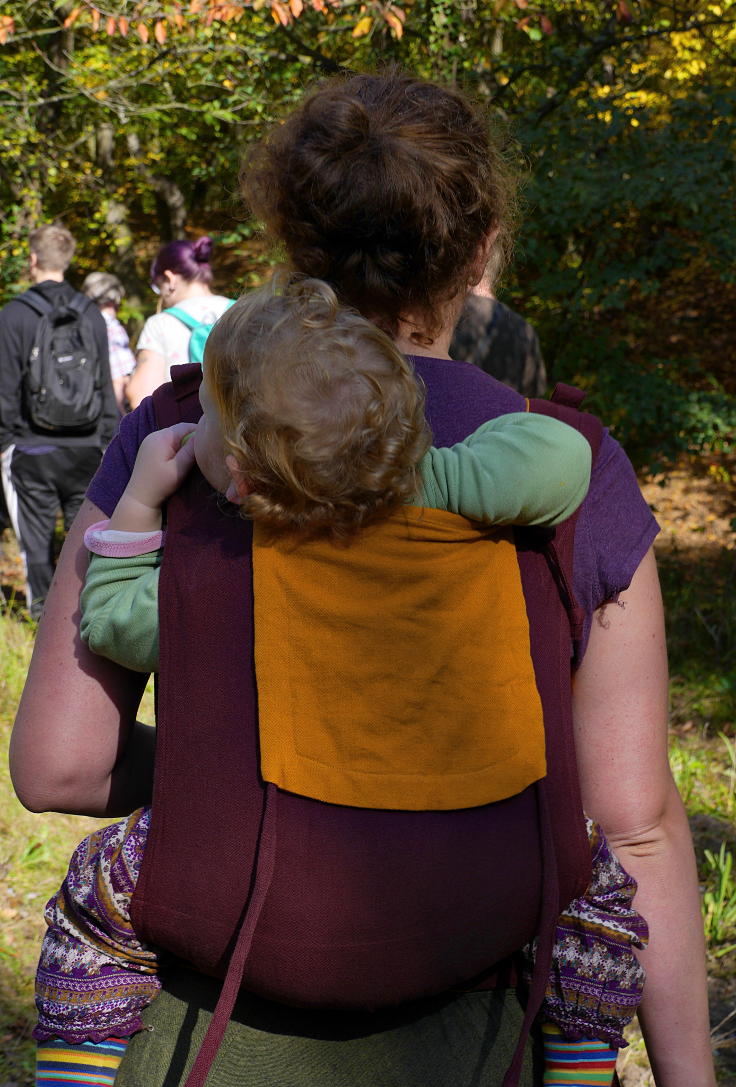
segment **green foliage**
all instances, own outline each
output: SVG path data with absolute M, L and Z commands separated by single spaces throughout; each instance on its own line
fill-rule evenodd
M 660 556 L 659 568 L 668 626 L 668 646 L 671 676 L 672 720 L 675 725 L 695 724 L 712 734 L 722 731 L 733 736 L 736 731 L 736 596 L 733 591 L 734 552 L 724 548 L 711 555 L 694 556 L 675 553 Z
M 395 61 L 421 74 L 464 85 L 517 135 L 513 153 L 527 166 L 526 214 L 513 273 L 505 287 L 508 299 L 538 325 L 546 361 L 555 379 L 581 376 L 644 465 L 674 457 L 681 449 L 718 444 L 722 431 L 707 420 L 710 410 L 731 426 L 734 388 L 728 352 L 708 344 L 713 321 L 686 320 L 685 313 L 700 289 L 734 307 L 736 252 L 734 154 L 736 4 L 710 0 L 638 2 L 534 0 L 407 0 L 398 4 L 367 0 L 251 0 L 234 3 L 116 0 L 98 8 L 93 2 L 4 2 L 0 19 L 0 301 L 16 291 L 25 269 L 26 231 L 39 219 L 63 218 L 78 236 L 77 278 L 96 267 L 113 267 L 128 287 L 131 311 L 136 318 L 148 305 L 146 268 L 161 240 L 203 230 L 222 237 L 230 249 L 227 276 L 246 284 L 258 278 L 270 259 L 246 230 L 237 190 L 237 167 L 249 141 L 283 113 L 317 75 Z M 654 439 L 671 408 L 678 427 L 663 449 Z
M 0 657 L 2 664 L 0 671 L 0 718 L 9 717 L 14 714 L 24 683 L 35 630 L 35 623 L 14 618 L 7 607 L 0 605 Z
M 705 849 L 705 858 L 712 885 L 703 894 L 703 910 L 706 939 L 711 946 L 716 957 L 720 957 L 736 950 L 736 942 L 731 942 L 736 936 L 736 882 L 734 875 L 733 854 L 726 849 L 725 843 L 721 843 L 718 855 Z
M 655 474 L 662 472 L 683 453 L 733 452 L 736 429 L 736 398 L 727 395 L 714 377 L 707 378 L 705 389 L 696 386 L 703 381 L 697 361 L 687 361 L 677 366 L 655 359 L 642 366 L 627 359 L 623 345 L 608 355 L 600 350 L 596 358 L 595 347 L 581 335 L 579 342 L 581 352 L 590 351 L 588 361 L 578 359 L 578 368 L 565 377 L 593 392 L 586 406 L 604 418 L 637 467 Z

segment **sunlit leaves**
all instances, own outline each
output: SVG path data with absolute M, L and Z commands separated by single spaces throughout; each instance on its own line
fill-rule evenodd
M 403 37 L 407 14 L 401 6 L 384 0 L 372 0 L 362 7 L 356 20 L 352 0 L 240 0 L 233 2 L 218 0 L 172 0 L 162 3 L 151 0 L 102 6 L 89 1 L 73 6 L 61 23 L 65 29 L 77 28 L 95 34 L 103 30 L 107 37 L 127 36 L 131 24 L 142 44 L 154 43 L 160 47 L 169 44 L 172 34 L 184 35 L 195 40 L 202 27 L 209 28 L 217 24 L 239 23 L 248 13 L 255 14 L 268 9 L 275 24 L 288 29 L 308 10 L 326 17 L 337 16 L 341 18 L 347 31 L 356 39 L 366 36 L 377 27 L 383 27 L 397 40 Z M 0 46 L 15 33 L 13 18 L 6 18 L 0 25 Z
M 283 26 L 288 26 L 292 18 L 291 12 L 288 4 L 280 2 L 282 0 L 271 0 L 271 13 L 275 22 Z
M 74 6 L 64 19 L 63 26 L 68 29 L 75 25 L 83 26 L 96 33 L 103 22 L 108 37 L 116 34 L 127 35 L 129 24 L 133 22 L 140 40 L 146 43 L 152 38 L 162 47 L 172 32 L 196 34 L 198 25 L 208 27 L 216 23 L 239 22 L 249 10 L 257 12 L 266 7 L 270 8 L 273 19 L 278 25 L 289 26 L 302 15 L 305 5 L 304 0 L 239 0 L 233 3 L 220 0 L 190 0 L 184 3 L 177 0 L 161 3 L 150 0 L 141 0 L 133 5 L 127 3 L 118 13 L 108 5 L 98 7 L 90 2 Z M 403 29 L 403 12 L 388 4 L 383 14 L 398 37 Z M 343 0 L 309 0 L 310 9 L 322 14 L 342 6 Z M 13 20 L 9 19 L 4 32 L 0 23 L 0 45 L 4 42 L 14 31 Z
M 401 38 L 403 34 L 404 25 L 406 18 L 405 13 L 397 6 L 393 4 L 389 4 L 382 12 L 383 17 L 396 38 Z
M 326 71 L 374 67 L 376 57 L 397 62 L 423 75 L 468 86 L 496 112 L 508 118 L 525 154 L 530 208 L 520 246 L 519 302 L 540 322 L 548 342 L 563 326 L 560 313 L 576 321 L 591 310 L 620 313 L 638 285 L 647 292 L 667 268 L 689 260 L 681 233 L 661 224 L 669 214 L 703 240 L 712 267 L 725 267 L 727 252 L 718 236 L 717 216 L 733 204 L 733 175 L 725 157 L 727 108 L 712 105 L 718 88 L 736 85 L 733 5 L 661 0 L 421 0 L 64 0 L 6 0 L 0 7 L 0 147 L 0 237 L 22 235 L 25 224 L 37 215 L 62 215 L 79 222 L 83 247 L 103 245 L 105 209 L 122 207 L 145 238 L 170 229 L 151 178 L 178 184 L 190 223 L 205 226 L 236 204 L 238 162 L 249 139 L 296 101 L 309 79 Z M 650 162 L 665 157 L 673 181 L 660 184 Z M 697 103 L 698 116 L 676 112 L 687 102 Z M 684 153 L 670 155 L 672 129 Z

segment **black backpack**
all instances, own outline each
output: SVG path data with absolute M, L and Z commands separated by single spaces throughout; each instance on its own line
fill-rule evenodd
M 106 376 L 99 354 L 90 309 L 93 301 L 78 293 L 70 299 L 52 303 L 36 291 L 29 290 L 17 298 L 38 313 L 39 319 L 23 382 L 24 403 L 29 420 L 35 428 L 60 435 L 79 435 L 92 433 L 99 422 L 103 408 L 103 392 Z

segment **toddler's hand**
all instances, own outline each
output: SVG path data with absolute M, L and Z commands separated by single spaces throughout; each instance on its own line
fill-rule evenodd
M 140 446 L 131 478 L 110 521 L 110 528 L 131 531 L 156 531 L 161 525 L 161 505 L 181 484 L 194 463 L 194 443 L 187 440 L 196 429 L 196 424 L 180 423 L 147 435 Z

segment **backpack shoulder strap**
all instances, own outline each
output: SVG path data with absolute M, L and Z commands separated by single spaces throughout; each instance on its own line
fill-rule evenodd
M 92 300 L 80 292 L 75 292 L 74 296 L 66 303 L 67 307 L 77 313 L 80 317 L 84 315 L 92 304 Z
M 191 330 L 193 330 L 200 326 L 201 322 L 196 318 L 182 309 L 176 307 L 169 307 L 163 311 L 165 314 L 173 316 L 179 320 Z
M 22 302 L 34 311 L 38 316 L 44 316 L 52 311 L 53 305 L 45 298 L 37 292 L 32 290 L 28 290 L 17 296 L 16 300 Z
M 198 393 L 202 378 L 202 369 L 198 362 L 171 367 L 171 381 L 156 389 L 153 394 L 153 404 L 158 428 L 168 427 L 182 421 L 197 422 L 202 414 Z

